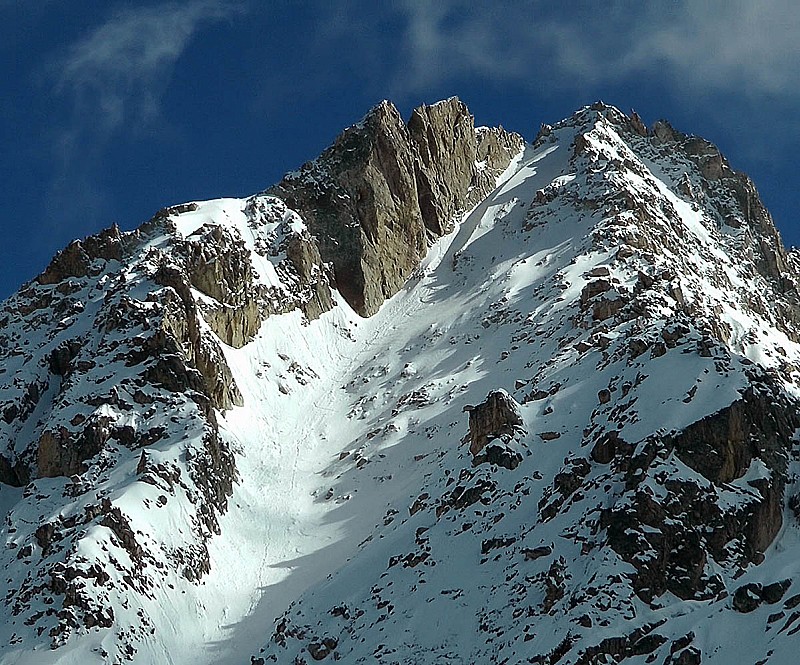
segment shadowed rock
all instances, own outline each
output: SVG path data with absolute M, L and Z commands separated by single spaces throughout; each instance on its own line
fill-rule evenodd
M 507 442 L 516 434 L 524 433 L 523 421 L 519 411 L 519 406 L 513 398 L 503 389 L 490 392 L 484 402 L 476 406 L 467 406 L 463 409 L 469 412 L 469 428 L 470 452 L 475 458 L 493 439 L 501 439 Z
M 449 231 L 456 216 L 473 205 L 494 188 L 497 177 L 524 146 L 521 137 L 501 129 L 475 129 L 473 119 L 463 103 L 454 98 L 429 107 L 424 105 L 415 111 L 407 127 L 396 108 L 388 100 L 380 103 L 359 123 L 345 130 L 319 157 L 268 190 L 301 215 L 317 241 L 322 260 L 333 264 L 337 288 L 359 314 L 367 316 L 375 313 L 385 299 L 397 293 L 427 252 L 427 234 L 437 237 Z

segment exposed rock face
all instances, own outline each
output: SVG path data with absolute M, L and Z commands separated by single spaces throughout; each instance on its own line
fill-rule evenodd
M 241 404 L 241 396 L 217 342 L 212 337 L 202 334 L 198 321 L 196 304 L 182 271 L 168 265 L 162 265 L 154 275 L 155 282 L 171 290 L 161 293 L 166 310 L 161 326 L 162 335 L 154 335 L 147 347 L 156 361 L 148 375 L 149 380 L 175 392 L 181 392 L 192 389 L 205 395 L 216 408 L 225 409 Z M 231 329 L 227 327 L 220 332 Z
M 733 608 L 737 611 L 743 613 L 748 613 L 757 609 L 763 602 L 772 605 L 778 603 L 782 598 L 791 585 L 792 580 L 787 579 L 779 582 L 775 582 L 764 586 L 758 583 L 748 583 L 738 588 L 734 594 L 733 599 Z
M 36 278 L 37 283 L 45 285 L 55 284 L 69 277 L 84 277 L 90 273 L 99 274 L 102 269 L 102 263 L 113 260 L 119 261 L 123 258 L 124 244 L 123 239 L 118 227 L 114 225 L 100 233 L 83 240 L 75 240 L 57 254 L 43 273 Z M 97 259 L 101 260 L 100 264 L 94 263 Z
M 384 102 L 372 110 L 361 123 L 348 129 L 316 160 L 303 166 L 299 173 L 291 174 L 269 191 L 300 213 L 318 242 L 322 259 L 333 263 L 337 287 L 354 309 L 363 315 L 372 315 L 386 297 L 398 291 L 426 252 L 424 225 L 417 201 L 413 156 L 407 129 L 394 105 Z
M 184 247 L 189 283 L 214 301 L 203 300 L 200 304 L 205 319 L 220 338 L 229 345 L 239 348 L 252 339 L 261 324 L 259 308 L 259 289 L 255 286 L 252 264 L 249 253 L 240 239 L 233 236 L 231 231 L 217 225 L 201 227 L 186 240 Z
M 473 119 L 461 101 L 455 99 L 415 110 L 407 127 L 394 106 L 387 101 L 377 105 L 360 123 L 347 129 L 317 160 L 310 162 L 269 190 L 299 212 L 318 241 L 322 260 L 333 263 L 337 288 L 357 312 L 367 317 L 377 311 L 382 302 L 400 289 L 426 252 L 426 230 L 436 237 L 450 230 L 455 216 L 479 200 L 494 187 L 496 177 L 523 147 L 522 138 L 501 129 L 475 131 Z
M 771 216 L 763 204 L 752 181 L 746 174 L 734 171 L 716 145 L 702 138 L 684 134 L 672 128 L 668 121 L 656 121 L 651 130 L 651 134 L 656 144 L 664 144 L 669 150 L 679 150 L 696 164 L 702 177 L 703 200 L 711 200 L 724 224 L 736 228 L 745 227 L 754 232 L 753 252 L 756 266 L 761 274 L 783 285 L 783 291 L 796 287 L 796 281 L 790 277 L 791 271 L 787 264 L 787 254 Z M 687 180 L 683 189 L 692 192 L 692 198 L 696 196 Z
M 785 446 L 800 423 L 792 405 L 776 393 L 760 392 L 750 387 L 741 398 L 725 409 L 692 425 L 670 440 L 669 444 L 674 447 L 679 458 L 691 468 L 716 484 L 729 483 L 743 476 L 755 458 L 761 458 L 769 470 L 779 477 L 785 474 Z
M 41 436 L 38 443 L 36 466 L 40 477 L 46 477 L 67 476 L 83 472 L 86 468 L 83 462 L 99 453 L 112 434 L 110 419 L 97 417 L 87 424 L 77 436 L 62 426 L 56 431 L 45 431 Z
M 525 147 L 525 141 L 519 134 L 507 131 L 502 127 L 477 127 L 475 131 L 477 136 L 475 171 L 473 180 L 467 192 L 467 209 L 479 202 L 496 187 L 498 178 L 513 160 Z
M 429 106 L 422 106 L 414 110 L 408 123 L 408 131 L 416 149 L 417 157 L 415 161 L 419 207 L 426 226 L 435 236 L 444 235 L 451 227 L 454 215 L 464 203 L 466 193 L 474 177 L 477 140 L 471 116 L 464 105 L 453 101 Z
M 730 406 L 691 425 L 676 435 L 662 439 L 652 438 L 632 457 L 620 458 L 619 467 L 627 469 L 628 500 L 619 503 L 603 516 L 611 546 L 639 571 L 634 587 L 645 601 L 669 591 L 681 598 L 712 598 L 724 588 L 721 579 L 709 574 L 709 566 L 731 564 L 741 567 L 763 561 L 763 554 L 781 528 L 787 465 L 786 450 L 800 422 L 794 403 L 766 384 L 755 384 Z M 659 470 L 664 474 L 665 461 L 673 451 L 680 460 L 709 481 L 706 486 L 679 477 L 658 482 Z M 733 486 L 741 486 L 742 499 L 732 507 L 722 496 Z M 657 502 L 650 492 L 639 488 L 655 482 L 664 486 L 664 496 Z M 749 470 L 753 478 L 745 483 L 739 481 Z
M 499 128 L 475 128 L 473 118 L 464 104 L 455 98 L 430 106 L 424 105 L 414 110 L 408 123 L 408 128 L 416 153 L 416 177 L 419 205 L 426 228 L 436 237 L 449 233 L 457 214 L 476 204 L 495 187 L 497 175 L 507 167 L 511 158 L 523 148 L 522 138 Z
M 524 425 L 517 402 L 503 389 L 490 392 L 484 402 L 474 407 L 464 407 L 469 413 L 469 436 L 470 444 L 469 451 L 475 457 L 484 449 L 491 440 L 499 438 L 508 441 L 515 435 L 524 432 Z

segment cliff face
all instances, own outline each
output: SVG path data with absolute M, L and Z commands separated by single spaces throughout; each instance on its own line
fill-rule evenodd
M 426 227 L 435 238 L 450 232 L 458 214 L 473 207 L 495 188 L 497 178 L 508 166 L 510 162 L 523 148 L 523 141 L 519 135 L 497 128 L 475 127 L 473 118 L 464 104 L 455 98 L 430 106 L 422 106 L 414 110 L 408 124 L 408 128 L 416 157 L 416 177 L 419 207 Z
M 474 120 L 463 103 L 455 98 L 415 110 L 407 126 L 391 102 L 383 102 L 371 110 L 361 123 L 347 129 L 321 156 L 288 176 L 269 191 L 302 215 L 318 242 L 322 260 L 333 264 L 337 288 L 357 312 L 365 317 L 374 314 L 384 300 L 398 292 L 427 251 L 427 242 L 451 231 L 457 215 L 471 208 L 495 187 L 497 177 L 523 148 L 522 137 L 499 129 L 475 129 Z

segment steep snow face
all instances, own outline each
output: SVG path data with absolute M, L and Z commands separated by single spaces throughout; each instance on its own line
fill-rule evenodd
M 5 304 L 3 403 L 16 405 L 3 420 L 3 481 L 0 496 L 7 511 L 2 559 L 7 607 L 0 663 L 156 662 L 183 663 L 308 662 L 320 660 L 391 663 L 485 662 L 594 663 L 793 661 L 792 636 L 798 626 L 798 527 L 785 498 L 797 496 L 798 458 L 795 442 L 798 359 L 794 271 L 749 183 L 708 146 L 660 124 L 649 134 L 614 108 L 597 105 L 542 131 L 498 179 L 497 188 L 432 247 L 406 286 L 367 320 L 357 316 L 328 284 L 324 266 L 291 258 L 315 254 L 302 218 L 273 196 L 211 201 L 176 207 L 136 234 L 122 236 L 120 257 L 94 261 L 58 285 L 35 284 Z M 510 411 L 480 409 L 492 391 L 501 391 Z M 89 446 L 79 460 L 57 453 L 77 441 Z M 53 476 L 28 483 L 25 474 L 50 463 Z

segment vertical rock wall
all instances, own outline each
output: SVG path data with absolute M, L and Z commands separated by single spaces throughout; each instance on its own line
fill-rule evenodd
M 398 291 L 426 253 L 427 236 L 438 237 L 451 230 L 454 219 L 494 188 L 497 177 L 525 145 L 520 136 L 501 129 L 475 129 L 474 120 L 463 103 L 453 98 L 434 105 L 417 108 L 407 126 L 391 102 L 381 102 L 359 123 L 345 130 L 320 157 L 287 176 L 269 191 L 301 214 L 319 245 L 322 260 L 333 263 L 338 290 L 358 313 L 366 317 L 376 312 L 384 300 Z

